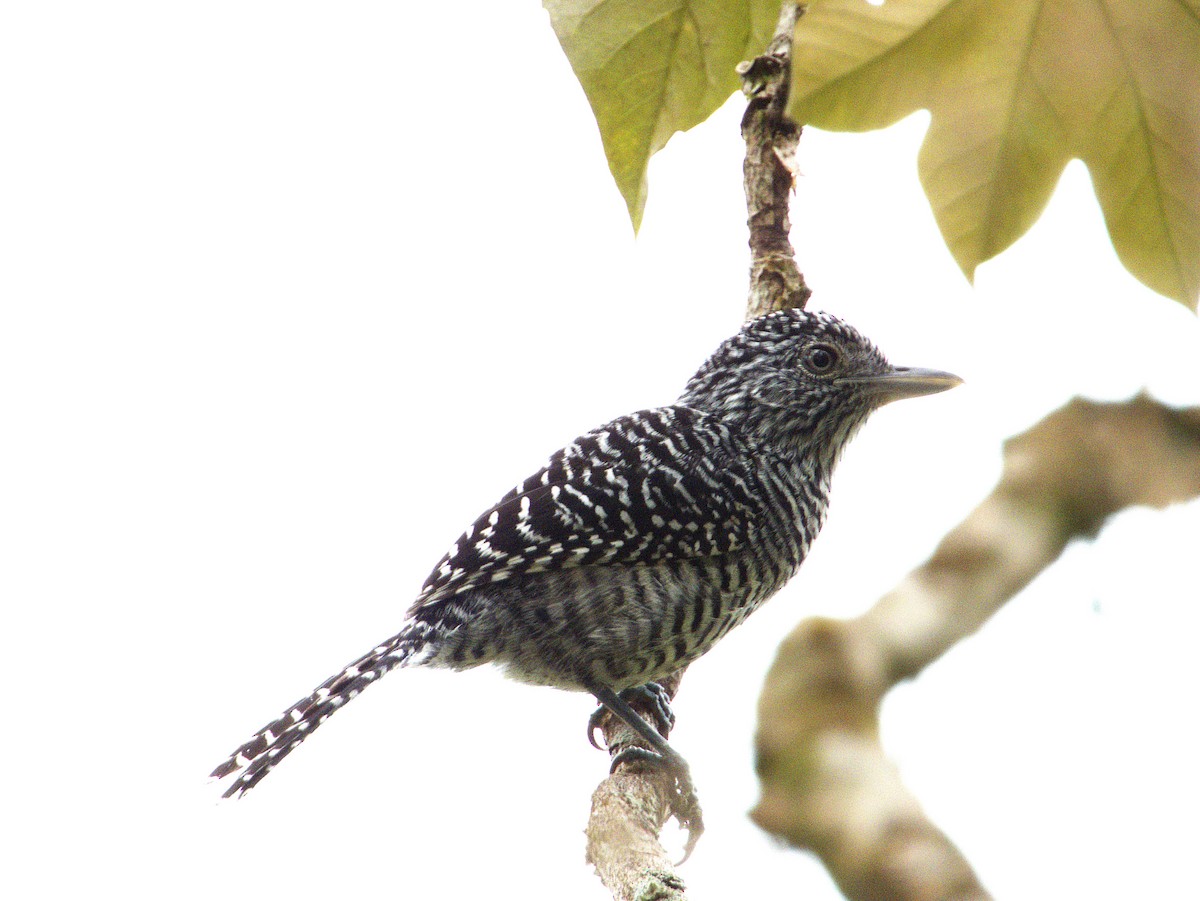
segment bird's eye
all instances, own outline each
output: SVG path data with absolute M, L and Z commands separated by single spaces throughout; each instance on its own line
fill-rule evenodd
M 837 364 L 839 357 L 838 351 L 834 347 L 824 344 L 818 344 L 808 349 L 803 360 L 812 373 L 823 374 L 830 372 Z

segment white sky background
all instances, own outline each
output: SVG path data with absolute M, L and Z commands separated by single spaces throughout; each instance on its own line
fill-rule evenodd
M 493 672 L 396 674 L 342 712 L 241 803 L 219 803 L 205 776 L 236 744 L 349 660 L 393 632 L 430 567 L 476 513 L 576 434 L 625 411 L 665 403 L 743 314 L 746 260 L 737 100 L 655 160 L 644 228 L 636 242 L 607 172 L 592 116 L 537 3 L 53 2 L 0 7 L 0 235 L 0 668 L 6 689 L 3 894 L 10 897 L 243 898 L 605 898 L 582 858 L 589 796 L 608 764 L 584 739 L 589 698 L 508 683 Z M 924 116 L 859 137 L 805 133 L 793 237 L 817 307 L 851 319 L 900 363 L 956 370 L 968 384 L 944 396 L 889 406 L 863 431 L 838 472 L 829 524 L 797 580 L 687 675 L 673 744 L 693 763 L 709 830 L 683 872 L 695 901 L 762 895 L 839 898 L 813 858 L 773 847 L 745 818 L 756 797 L 750 746 L 756 693 L 779 638 L 803 615 L 853 615 L 893 585 L 988 491 L 999 470 L 999 442 L 1079 392 L 1120 399 L 1146 383 L 1170 402 L 1200 404 L 1200 330 L 1190 312 L 1141 288 L 1112 257 L 1084 169 L 1074 163 L 1034 232 L 966 285 L 941 242 L 914 173 Z M 1198 783 L 1193 728 L 1197 591 L 1193 563 L 1200 508 L 1124 514 L 1093 544 L 1076 546 L 983 632 L 887 701 L 884 739 L 910 785 L 1000 898 L 1175 896 L 1191 879 Z

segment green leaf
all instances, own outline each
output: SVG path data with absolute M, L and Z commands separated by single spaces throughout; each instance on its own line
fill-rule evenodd
M 764 50 L 773 32 L 779 9 L 779 0 L 543 0 L 555 32 L 589 100 L 597 121 L 610 169 L 625 200 L 635 229 L 639 227 L 647 195 L 646 176 L 649 157 L 662 148 L 675 132 L 690 129 L 713 113 L 740 85 L 734 66 Z
M 1088 166 L 1116 252 L 1129 271 L 1154 290 L 1195 308 L 1200 289 L 1200 0 L 892 0 L 877 8 L 860 0 L 814 0 L 797 27 L 791 113 L 799 121 L 841 131 L 884 127 L 918 109 L 929 109 L 933 119 L 919 158 L 920 175 L 946 243 L 967 275 L 1020 237 L 1041 214 L 1067 161 L 1078 157 Z

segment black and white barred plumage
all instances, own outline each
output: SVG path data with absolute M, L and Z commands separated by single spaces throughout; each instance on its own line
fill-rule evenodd
M 222 778 L 242 769 L 225 796 L 250 789 L 327 717 L 391 669 L 426 664 L 459 669 L 497 662 L 515 679 L 572 690 L 622 690 L 661 679 L 697 658 L 786 583 L 800 565 L 824 520 L 831 474 L 844 445 L 874 409 L 892 399 L 942 390 L 958 382 L 946 373 L 892 367 L 875 347 L 853 328 L 828 314 L 787 311 L 756 319 L 723 344 L 690 380 L 677 404 L 623 416 L 576 439 L 479 517 L 452 546 L 428 578 L 400 632 L 346 667 L 246 742 L 212 773 Z

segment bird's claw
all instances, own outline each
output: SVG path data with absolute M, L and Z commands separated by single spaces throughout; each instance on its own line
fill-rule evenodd
M 666 690 L 661 685 L 652 682 L 624 690 L 618 694 L 625 702 L 646 701 L 650 704 L 650 713 L 658 730 L 664 737 L 668 737 L 675 724 L 676 716 L 670 703 L 671 699 Z M 588 741 L 596 750 L 606 750 L 606 746 L 596 742 L 596 732 L 602 732 L 603 718 L 609 709 L 601 704 L 591 715 L 588 722 Z
M 671 705 L 671 698 L 667 691 L 659 683 L 651 682 L 627 690 L 621 694 L 627 702 L 638 699 L 648 701 L 658 731 L 667 739 L 676 722 L 676 716 Z
M 638 762 L 651 763 L 673 779 L 669 792 L 668 803 L 670 814 L 688 834 L 684 847 L 684 855 L 675 865 L 681 865 L 689 859 L 704 830 L 702 811 L 688 765 L 679 754 L 665 755 L 638 746 L 627 746 L 613 755 L 610 767 L 610 774 L 615 772 L 618 766 L 625 763 Z
M 597 731 L 602 731 L 602 721 L 603 715 L 607 712 L 607 708 L 601 705 L 593 712 L 589 718 L 587 731 L 589 743 L 598 750 L 606 750 L 606 747 L 598 743 L 595 736 Z

